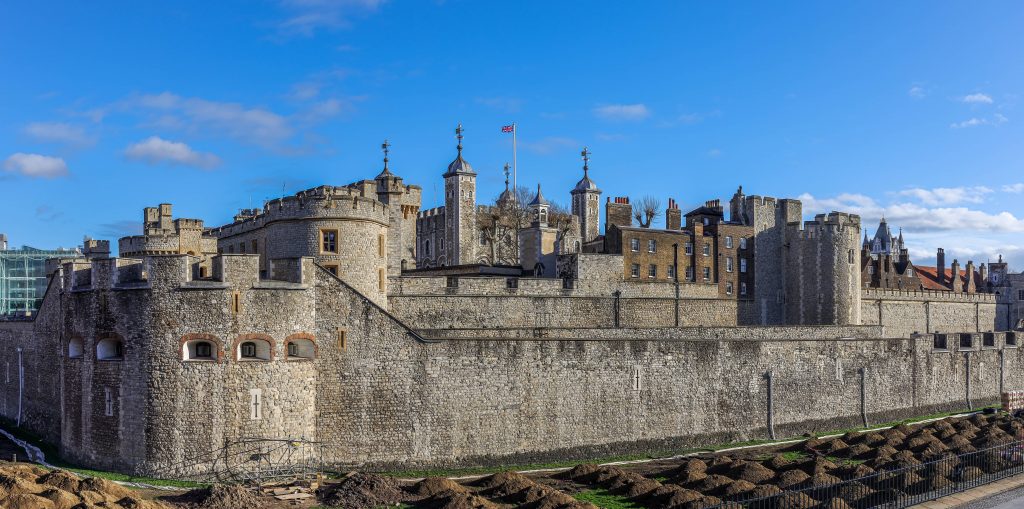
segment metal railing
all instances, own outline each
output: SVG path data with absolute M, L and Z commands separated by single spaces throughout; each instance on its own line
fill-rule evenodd
M 814 507 L 841 507 L 846 506 L 859 509 L 875 508 L 896 509 L 911 506 L 967 490 L 1024 472 L 1024 440 L 966 453 L 948 455 L 936 460 L 890 470 L 880 470 L 870 475 L 821 486 L 804 486 L 761 498 L 752 498 L 748 495 L 721 496 L 722 503 L 708 508 L 799 509 Z M 812 482 L 809 478 L 804 484 Z

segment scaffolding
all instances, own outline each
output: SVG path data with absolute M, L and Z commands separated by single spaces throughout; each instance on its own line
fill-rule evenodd
M 46 259 L 81 255 L 78 250 L 68 249 L 44 250 L 24 246 L 20 249 L 5 249 L 6 245 L 0 245 L 0 317 L 23 317 L 32 315 L 38 309 L 47 287 Z

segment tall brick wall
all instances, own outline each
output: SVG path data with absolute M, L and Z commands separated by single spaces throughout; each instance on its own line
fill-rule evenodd
M 951 292 L 917 291 L 874 289 L 861 289 L 861 316 L 863 324 L 877 324 L 884 325 L 889 335 L 907 337 L 914 333 L 966 331 L 970 332 L 979 331 L 1005 330 L 1004 324 L 999 322 L 995 296 L 990 294 L 955 294 Z

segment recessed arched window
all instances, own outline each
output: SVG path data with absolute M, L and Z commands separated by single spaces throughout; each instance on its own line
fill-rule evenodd
M 236 359 L 240 361 L 268 361 L 272 359 L 272 353 L 273 349 L 272 342 L 268 336 L 247 335 L 241 338 L 236 344 Z
M 68 343 L 68 358 L 82 358 L 84 355 L 84 342 L 81 337 L 75 336 L 70 339 Z
M 290 360 L 303 359 L 316 359 L 316 346 L 311 335 L 304 333 L 299 333 L 286 338 L 286 359 Z
M 213 336 L 192 335 L 190 339 L 182 341 L 182 359 L 188 361 L 218 361 L 220 352 L 219 343 Z
M 96 350 L 96 355 L 98 360 L 122 360 L 124 357 L 124 344 L 120 339 L 114 338 L 104 338 L 97 343 Z

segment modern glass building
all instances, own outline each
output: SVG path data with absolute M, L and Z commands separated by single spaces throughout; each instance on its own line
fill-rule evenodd
M 0 316 L 13 317 L 30 315 L 38 309 L 47 287 L 46 260 L 52 258 L 75 256 L 80 254 L 79 250 L 69 249 L 43 250 L 25 246 L 19 249 L 8 249 L 6 237 L 0 233 Z

